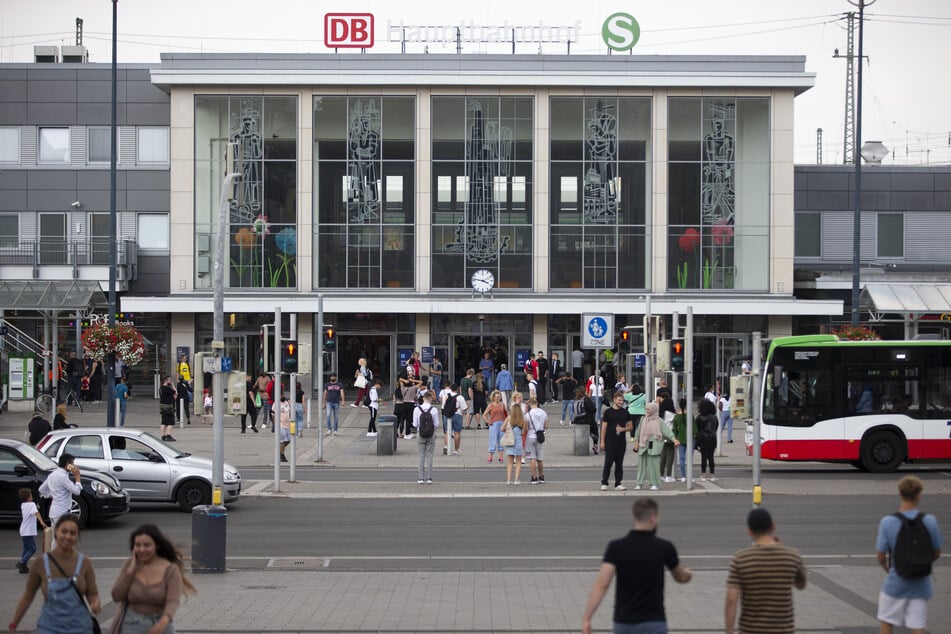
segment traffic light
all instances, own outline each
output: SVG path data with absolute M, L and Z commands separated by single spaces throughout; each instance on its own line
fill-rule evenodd
M 282 352 L 281 356 L 282 360 L 282 372 L 290 374 L 293 373 L 297 373 L 298 367 L 298 346 L 297 341 L 293 340 L 282 342 Z
M 619 352 L 624 353 L 630 353 L 630 342 L 631 334 L 629 330 L 625 329 L 620 331 Z
M 685 365 L 685 343 L 683 339 L 672 339 L 670 342 L 670 366 L 672 371 L 677 372 L 683 372 Z
M 271 360 L 270 350 L 271 340 L 270 325 L 265 325 L 260 329 L 259 356 L 258 361 L 259 371 L 266 373 L 270 372 Z
M 324 325 L 323 336 L 323 350 L 326 352 L 333 352 L 336 348 L 336 331 L 334 325 Z

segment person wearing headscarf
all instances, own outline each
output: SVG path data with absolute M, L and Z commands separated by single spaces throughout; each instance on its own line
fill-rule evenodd
M 650 483 L 650 490 L 655 491 L 660 488 L 660 462 L 665 438 L 672 441 L 676 444 L 679 444 L 668 426 L 658 415 L 659 407 L 656 402 L 650 402 L 645 405 L 645 414 L 637 428 L 635 434 L 634 449 L 639 455 L 639 459 L 636 490 L 642 489 L 646 478 Z

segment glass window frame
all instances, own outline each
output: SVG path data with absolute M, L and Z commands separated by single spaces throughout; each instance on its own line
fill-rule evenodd
M 140 212 L 136 214 L 136 242 L 137 246 L 140 251 L 162 251 L 167 252 L 170 248 L 170 218 L 168 213 L 158 212 Z M 164 234 L 164 240 L 158 244 L 153 241 L 147 242 L 143 242 L 143 236 L 154 236 Z M 158 224 L 149 227 L 147 221 L 143 227 L 143 220 L 162 220 L 163 224 L 162 231 L 159 231 Z
M 20 218 L 20 214 L 16 212 L 6 213 L 0 213 L 0 248 L 17 248 L 19 244 Z M 12 232 L 8 231 L 12 228 Z
M 12 140 L 10 153 L 6 155 L 2 152 L 0 152 L 0 163 L 5 164 L 18 164 L 20 161 L 20 128 L 16 126 L 0 126 L 0 137 L 9 137 L 9 140 Z M 4 147 L 2 138 L 0 138 L 0 150 Z
M 37 160 L 39 164 L 50 165 L 66 165 L 70 164 L 70 152 L 71 148 L 70 139 L 70 131 L 68 126 L 44 126 L 37 128 Z M 51 158 L 48 154 L 44 152 L 44 147 L 50 145 L 43 140 L 46 135 L 54 132 L 61 133 L 65 140 L 65 144 L 64 155 L 62 159 L 56 158 Z
M 136 126 L 136 165 L 168 165 L 170 161 L 170 130 L 168 126 Z M 143 149 L 150 150 L 153 155 L 158 148 L 158 158 L 153 158 L 143 157 Z M 159 139 L 159 143 L 151 142 L 157 138 Z
M 876 257 L 880 259 L 889 259 L 900 260 L 905 257 L 905 231 L 904 214 L 900 212 L 881 212 L 876 214 Z M 885 226 L 883 231 L 883 221 L 895 223 L 891 226 Z M 894 249 L 897 245 L 899 252 Z
M 88 126 L 86 129 L 86 160 L 87 164 L 107 164 L 111 163 L 111 156 L 107 156 L 103 159 L 99 158 L 94 158 L 92 153 L 93 147 L 93 137 L 94 133 L 105 132 L 111 139 L 111 127 L 107 126 Z M 117 134 L 116 139 L 116 153 L 117 161 L 119 156 L 118 149 L 119 140 Z M 108 149 L 109 144 L 109 140 L 105 144 Z
M 796 212 L 794 216 L 794 238 L 795 242 L 794 251 L 794 257 L 798 258 L 821 259 L 822 255 L 822 212 L 809 211 L 811 212 Z M 817 238 L 814 250 L 807 253 L 801 251 L 802 243 L 800 239 L 801 235 L 807 230 L 815 235 Z M 814 222 L 815 226 L 806 226 L 800 227 L 799 223 L 807 221 Z

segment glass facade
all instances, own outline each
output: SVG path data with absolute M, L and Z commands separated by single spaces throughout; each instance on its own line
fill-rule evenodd
M 226 96 L 204 95 L 195 97 L 195 226 L 196 288 L 211 288 L 214 228 L 225 171 L 225 152 L 229 143 L 239 143 L 241 178 L 228 210 L 228 264 L 225 285 L 231 288 L 297 288 L 297 160 L 297 98 L 290 96 Z
M 673 289 L 714 289 L 767 290 L 769 269 L 769 98 L 671 98 L 668 102 L 668 288 Z
M 415 158 L 415 97 L 319 96 L 314 98 L 314 224 L 315 230 L 314 287 L 319 288 L 414 288 Z
M 651 159 L 651 98 L 557 97 L 551 99 L 550 203 L 551 217 L 549 282 L 552 289 L 637 289 L 645 287 L 649 255 L 648 241 L 649 225 L 647 210 L 649 206 L 648 166 Z
M 460 97 L 432 97 L 432 289 L 467 289 L 472 272 L 487 268 L 495 275 L 498 288 L 530 289 L 532 285 L 532 213 L 533 97 Z

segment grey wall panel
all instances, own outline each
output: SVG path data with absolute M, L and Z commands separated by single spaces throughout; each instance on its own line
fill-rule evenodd
M 39 190 L 50 189 L 64 190 L 66 189 L 75 190 L 77 183 L 77 172 L 74 170 L 60 169 L 38 169 L 28 171 L 28 188 L 33 191 Z
M 88 169 L 77 171 L 77 188 L 82 190 L 97 189 L 104 189 L 108 190 L 110 186 L 110 175 L 108 169 Z
M 14 169 L 6 167 L 0 170 L 0 190 L 4 191 L 16 189 L 26 189 L 28 185 L 28 181 L 27 177 L 28 173 L 26 170 Z
M 109 102 L 103 103 L 77 103 L 77 118 L 83 125 L 92 126 L 111 125 L 111 111 Z
M 143 296 L 166 295 L 170 292 L 170 258 L 166 255 L 156 256 L 144 255 L 140 252 L 138 258 L 138 279 L 130 285 L 130 294 Z
M 166 169 L 164 170 L 130 170 L 126 172 L 126 178 L 127 188 L 131 190 L 152 190 L 170 192 L 170 172 Z
M 847 190 L 849 186 L 848 173 L 829 172 L 827 173 L 812 173 L 808 174 L 807 185 L 809 190 Z
M 76 191 L 76 199 L 81 202 L 85 211 L 108 211 L 110 203 L 108 185 L 106 189 L 80 189 Z
M 71 65 L 36 64 L 28 66 L 27 71 L 27 77 L 31 82 L 38 81 L 76 81 L 77 77 L 77 70 L 75 66 Z
M 932 191 L 893 191 L 891 195 L 892 199 L 893 207 L 896 211 L 934 211 L 934 197 Z
M 5 102 L 0 104 L 0 125 L 20 125 L 27 121 L 29 108 L 27 102 Z
M 905 213 L 904 218 L 905 244 L 905 260 L 909 262 L 920 262 L 938 264 L 946 264 L 951 261 L 951 214 L 945 213 L 928 212 L 924 213 Z
M 28 209 L 27 200 L 27 191 L 24 189 L 17 189 L 7 188 L 0 184 L 0 190 L 2 190 L 2 195 L 0 195 L 0 211 L 24 211 Z
M 863 186 L 861 201 L 861 209 L 864 211 L 885 211 L 893 209 L 892 202 L 892 193 L 887 191 L 866 191 Z M 849 207 L 854 209 L 854 192 L 849 192 L 850 203 Z
M 31 103 L 29 107 L 27 123 L 40 126 L 55 126 L 76 125 L 79 123 L 77 115 L 77 104 L 73 102 L 64 103 L 48 102 Z
M 168 94 L 156 87 L 152 85 L 148 76 L 137 81 L 129 81 L 126 85 L 127 96 L 126 101 L 130 103 L 168 103 L 170 98 Z
M 111 103 L 111 81 L 105 81 L 91 80 L 88 78 L 84 77 L 78 82 L 77 91 L 77 99 L 81 102 Z
M 127 192 L 128 209 L 138 211 L 168 211 L 170 206 L 170 196 L 168 191 L 150 191 L 132 190 Z
M 27 209 L 34 211 L 69 211 L 71 208 L 69 204 L 76 200 L 76 193 L 74 189 L 64 190 L 58 190 L 50 189 L 38 190 L 34 189 L 29 191 L 27 202 Z
M 934 179 L 930 172 L 925 171 L 923 172 L 901 172 L 892 174 L 891 183 L 892 191 L 907 191 L 911 192 L 920 191 L 933 191 L 934 185 Z
M 28 89 L 26 80 L 7 80 L 0 74 L 0 86 L 2 86 L 2 90 L 0 90 L 0 102 L 24 102 L 28 100 Z
M 934 175 L 934 185 L 935 191 L 940 191 L 951 192 L 951 172 L 936 172 Z
M 807 192 L 807 199 L 805 209 L 822 211 L 833 209 L 848 209 L 853 205 L 847 192 L 839 190 L 835 191 L 817 191 L 811 190 Z
M 874 167 L 868 167 L 863 169 L 862 176 L 862 185 L 863 191 L 890 191 L 892 187 L 890 174 L 877 171 Z M 850 182 L 854 182 L 854 178 L 850 178 Z
M 170 126 L 170 107 L 167 102 L 163 104 L 153 103 L 129 103 L 126 108 L 126 117 L 125 121 L 139 125 L 157 125 Z
M 57 80 L 53 81 L 39 80 L 34 80 L 29 83 L 28 94 L 30 102 L 59 101 L 76 101 L 77 97 L 77 83 L 75 79 L 71 81 Z
M 936 191 L 934 195 L 934 211 L 951 211 L 951 191 Z
M 28 78 L 27 68 L 22 66 L 21 67 L 17 67 L 8 64 L 0 65 L 0 82 L 11 81 L 15 81 L 19 80 L 24 81 Z

